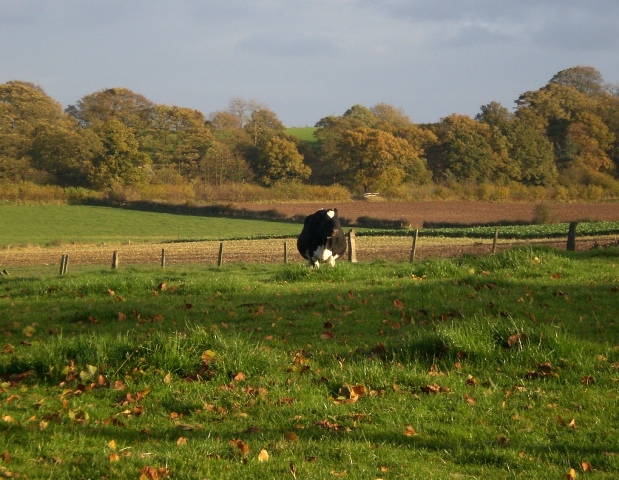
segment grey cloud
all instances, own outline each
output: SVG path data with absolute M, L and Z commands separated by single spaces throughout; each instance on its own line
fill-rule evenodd
M 289 36 L 283 33 L 264 32 L 249 36 L 239 42 L 237 48 L 245 53 L 284 57 L 304 57 L 327 56 L 332 54 L 337 48 L 336 44 L 326 38 L 321 38 L 313 36 Z

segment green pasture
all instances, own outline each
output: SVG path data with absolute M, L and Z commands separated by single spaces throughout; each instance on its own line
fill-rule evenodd
M 193 239 L 249 238 L 264 235 L 299 235 L 300 225 L 292 223 L 248 219 L 183 215 L 122 209 L 118 208 L 93 206 L 40 205 L 6 206 L 0 206 L 0 247 L 27 245 L 48 245 L 74 243 L 96 244 L 122 242 L 143 243 Z
M 317 138 L 313 135 L 316 130 L 316 127 L 291 127 L 286 129 L 287 134 L 296 136 L 303 141 L 311 143 L 315 143 Z
M 4 338 L 0 359 L 0 475 L 9 478 L 175 478 L 407 479 L 506 478 L 556 479 L 575 474 L 580 478 L 613 479 L 619 478 L 619 248 L 566 253 L 544 248 L 521 248 L 490 256 L 400 264 L 385 262 L 345 264 L 313 271 L 302 265 L 225 265 L 221 267 L 119 268 L 42 278 L 0 277 L 0 331 Z

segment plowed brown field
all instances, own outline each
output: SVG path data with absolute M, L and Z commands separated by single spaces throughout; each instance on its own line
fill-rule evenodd
M 307 215 L 320 208 L 338 207 L 339 216 L 353 223 L 363 216 L 385 220 L 398 221 L 414 228 L 421 228 L 425 223 L 440 224 L 497 224 L 503 222 L 517 222 L 532 223 L 537 203 L 505 203 L 483 202 L 444 202 L 438 201 L 416 202 L 390 202 L 377 200 L 319 204 L 315 203 L 256 204 L 236 204 L 234 207 L 257 211 L 275 210 L 288 217 L 296 215 Z M 589 221 L 619 221 L 619 203 L 576 203 L 574 204 L 546 204 L 549 222 Z
M 321 205 L 314 203 L 270 204 L 266 205 L 238 204 L 234 207 L 250 210 L 275 210 L 288 217 L 306 215 L 322 207 L 337 207 L 341 216 L 352 222 L 363 216 L 400 222 L 417 228 L 429 223 L 470 224 L 512 222 L 531 222 L 536 204 L 514 203 L 453 202 L 405 202 L 359 201 Z M 160 264 L 162 249 L 165 249 L 166 264 L 217 264 L 220 242 L 214 241 L 184 243 L 123 245 L 112 246 L 85 245 L 15 248 L 0 251 L 0 270 L 18 266 L 47 265 L 59 265 L 61 255 L 69 254 L 69 265 L 111 265 L 113 250 L 118 252 L 120 265 L 135 264 L 156 266 Z M 296 250 L 296 238 L 285 240 L 225 241 L 223 259 L 224 263 L 242 262 L 251 263 L 282 263 L 284 259 L 284 242 L 286 242 L 289 262 L 303 262 Z M 492 240 L 420 238 L 417 245 L 416 260 L 431 257 L 454 257 L 465 253 L 490 254 L 492 249 Z M 357 237 L 357 260 L 362 261 L 381 259 L 403 261 L 409 261 L 412 242 L 410 237 Z M 584 220 L 619 221 L 619 204 L 567 204 L 549 206 L 551 220 L 557 222 Z M 581 250 L 616 242 L 616 238 L 579 238 L 576 249 Z M 535 241 L 565 250 L 566 240 Z M 502 241 L 498 246 L 499 251 L 525 242 Z

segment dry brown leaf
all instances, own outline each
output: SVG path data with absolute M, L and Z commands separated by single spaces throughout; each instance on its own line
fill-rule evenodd
M 467 385 L 471 386 L 476 387 L 478 384 L 477 380 L 472 376 L 469 374 L 465 383 Z
M 245 380 L 246 377 L 244 373 L 240 372 L 234 377 L 234 381 L 240 382 Z
M 583 472 L 588 473 L 586 472 L 591 472 L 594 470 L 592 464 L 586 461 L 583 461 L 581 465 Z
M 405 430 L 405 432 L 404 432 L 406 436 L 413 436 L 417 435 L 417 433 L 414 428 L 410 425 L 408 425 Z
M 466 395 L 465 393 L 464 398 L 470 406 L 471 405 L 475 405 L 476 403 L 474 399 L 467 394 Z
M 568 480 L 575 480 L 577 476 L 577 474 L 576 472 L 572 467 L 566 475 L 565 474 L 565 479 Z
M 239 452 L 242 456 L 246 456 L 249 454 L 250 450 L 249 445 L 241 440 L 239 439 L 234 439 L 230 440 L 230 445 L 237 448 Z
M 120 456 L 117 453 L 113 452 L 109 454 L 109 461 L 112 462 L 117 462 L 120 460 Z
M 499 434 L 497 437 L 497 443 L 500 445 L 506 445 L 509 443 L 509 439 L 504 435 L 503 434 Z
M 287 432 L 286 435 L 287 440 L 291 442 L 296 442 L 299 440 L 299 436 L 296 433 L 292 432 Z
M 527 340 L 528 336 L 524 333 L 518 333 L 510 336 L 507 340 L 507 345 L 509 348 L 513 348 L 515 346 L 520 345 Z
M 178 446 L 182 446 L 187 445 L 187 443 L 188 441 L 186 437 L 179 437 L 176 442 Z

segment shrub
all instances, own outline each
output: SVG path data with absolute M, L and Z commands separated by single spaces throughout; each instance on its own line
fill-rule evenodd
M 533 216 L 532 220 L 533 224 L 538 224 L 538 225 L 550 223 L 551 219 L 551 209 L 549 205 L 543 203 L 537 204 L 534 208 Z

